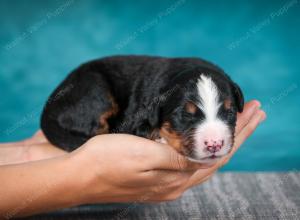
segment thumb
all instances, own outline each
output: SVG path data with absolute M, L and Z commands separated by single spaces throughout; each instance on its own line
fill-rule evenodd
M 202 165 L 198 163 L 193 162 L 189 160 L 184 156 L 179 153 L 174 149 L 170 146 L 166 144 L 163 144 L 157 143 L 156 157 L 153 159 L 152 168 L 154 169 L 167 170 L 182 171 L 186 171 L 195 170 L 199 169 Z

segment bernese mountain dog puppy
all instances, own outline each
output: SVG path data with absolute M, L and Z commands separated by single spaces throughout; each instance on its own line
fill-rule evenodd
M 96 60 L 83 64 L 73 71 L 67 77 L 50 96 L 43 110 L 41 121 L 41 127 L 48 140 L 53 144 L 67 151 L 72 151 L 80 146 L 93 136 L 110 133 L 124 133 L 131 134 L 168 144 L 191 160 L 204 163 L 214 161 L 229 153 L 233 145 L 237 111 L 242 113 L 244 102 L 243 95 L 239 86 L 235 83 L 218 67 L 208 62 L 198 58 L 171 58 L 144 56 L 113 56 Z

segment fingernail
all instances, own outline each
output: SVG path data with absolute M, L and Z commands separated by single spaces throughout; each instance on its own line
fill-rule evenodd
M 252 115 L 256 113 L 256 111 L 260 108 L 260 104 L 258 101 L 257 103 L 253 105 L 251 109 L 252 113 Z
M 261 114 L 260 115 L 260 122 L 259 120 L 260 123 L 264 121 L 266 119 L 266 115 L 267 114 L 263 113 Z
M 255 104 L 256 102 L 255 107 L 257 109 L 259 109 L 261 107 L 261 103 L 259 101 L 255 100 Z

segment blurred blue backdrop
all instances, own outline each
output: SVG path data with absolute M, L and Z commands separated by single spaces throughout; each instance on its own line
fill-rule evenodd
M 190 0 L 160 1 L 82 1 L 71 0 L 49 1 L 8 1 L 0 1 L 0 96 L 0 142 L 20 140 L 31 135 L 39 128 L 39 116 L 43 105 L 50 93 L 69 72 L 81 63 L 99 57 L 118 54 L 144 54 L 166 56 L 193 56 L 205 58 L 224 68 L 241 86 L 247 99 L 259 98 L 269 117 L 247 141 L 227 166 L 223 170 L 269 171 L 300 170 L 300 116 L 299 112 L 300 46 L 300 2 L 296 0 L 278 1 L 194 1 Z

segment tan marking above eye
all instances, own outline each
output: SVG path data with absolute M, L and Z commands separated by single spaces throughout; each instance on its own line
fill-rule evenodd
M 185 108 L 188 113 L 195 114 L 197 112 L 197 108 L 198 108 L 193 102 L 189 101 L 185 104 Z
M 230 109 L 232 104 L 232 101 L 230 99 L 226 99 L 224 102 L 224 105 L 225 109 Z

